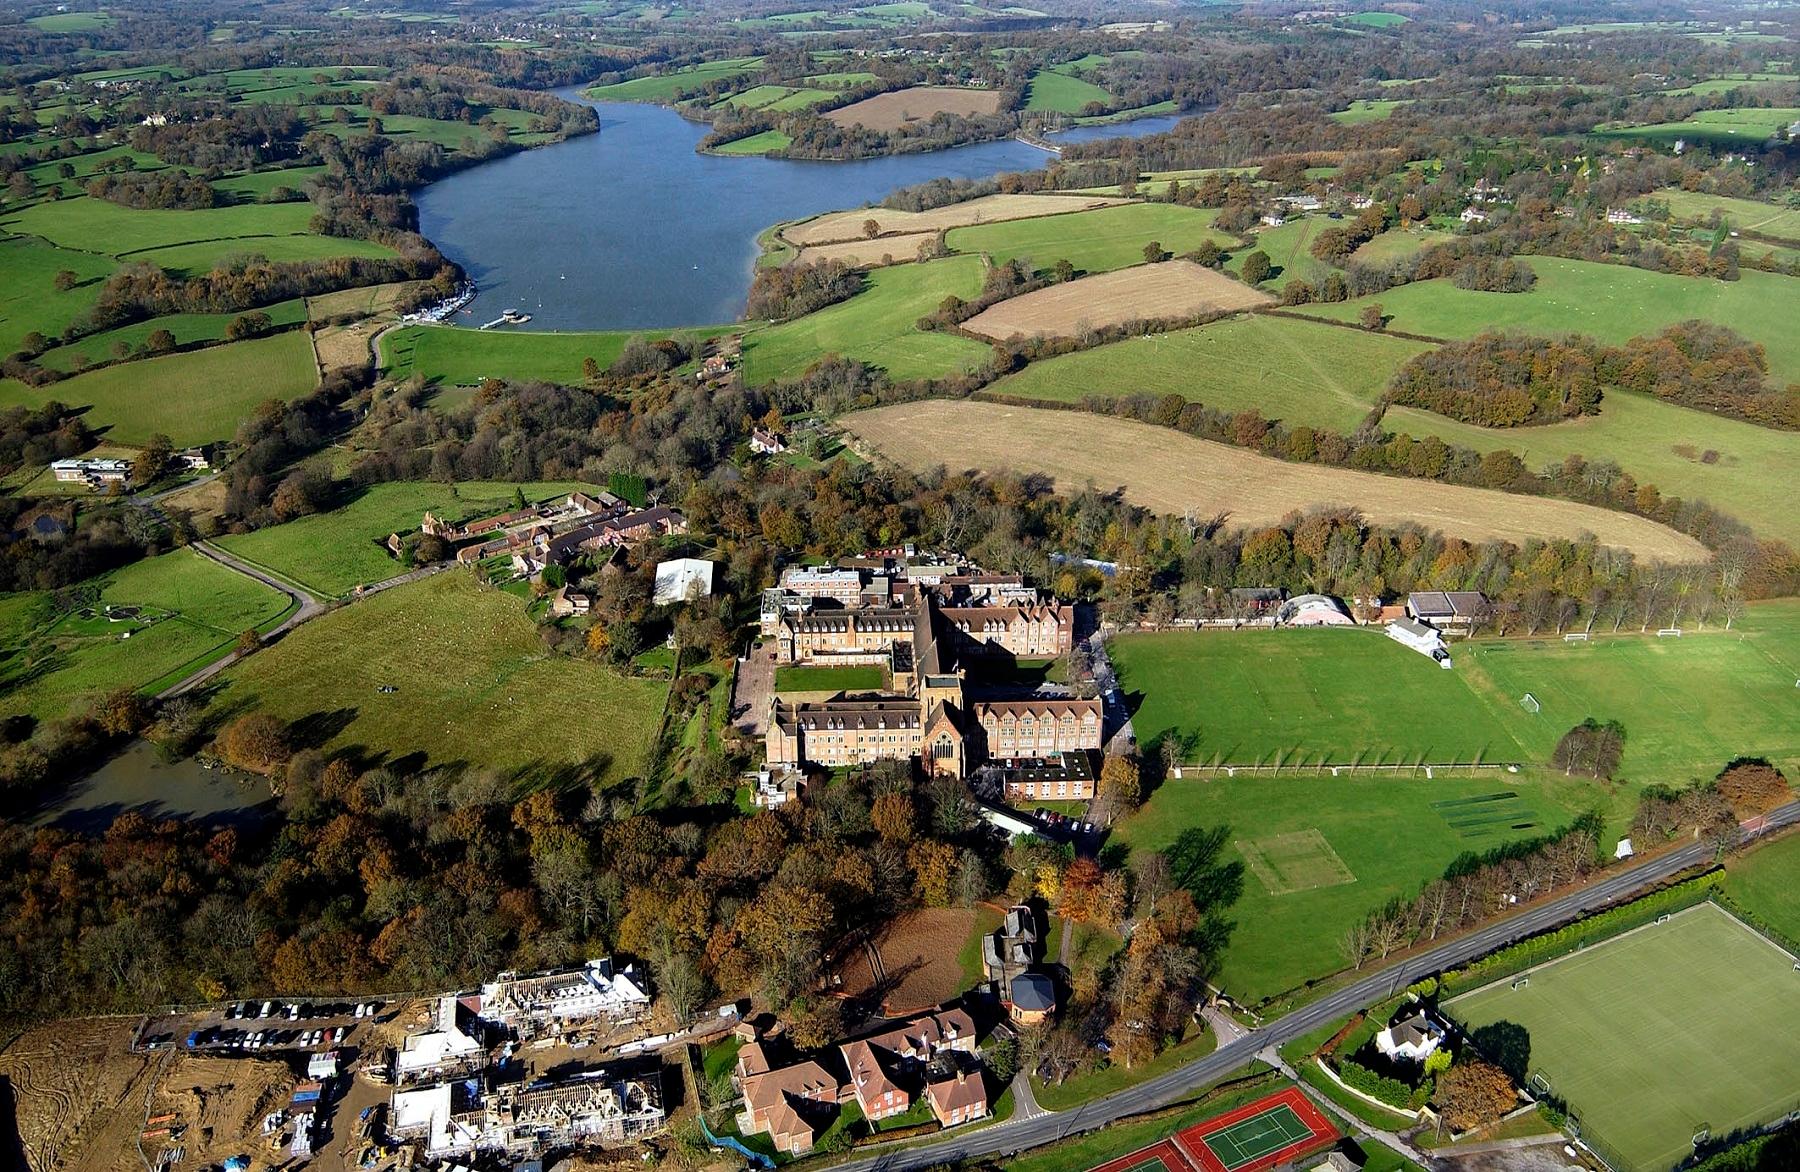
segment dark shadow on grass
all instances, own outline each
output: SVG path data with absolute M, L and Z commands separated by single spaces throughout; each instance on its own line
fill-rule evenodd
M 297 746 L 316 749 L 321 748 L 343 733 L 358 717 L 360 710 L 351 706 L 328 711 L 321 710 L 300 717 L 290 723 L 291 736 Z
M 1503 1019 L 1475 1029 L 1471 1034 L 1471 1040 L 1479 1051 L 1490 1061 L 1504 1070 L 1516 1083 L 1523 1085 L 1530 1071 L 1531 1039 L 1528 1028 Z

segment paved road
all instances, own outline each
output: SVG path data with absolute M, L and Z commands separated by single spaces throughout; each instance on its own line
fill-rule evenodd
M 1633 894 L 1683 870 L 1709 862 L 1713 854 L 1711 846 L 1699 841 L 1631 867 L 1608 873 L 1568 893 L 1376 971 L 1308 1005 L 1221 1046 L 1215 1052 L 1139 1084 L 1071 1110 L 1007 1122 L 931 1144 L 874 1155 L 835 1166 L 838 1172 L 900 1172 L 936 1163 L 1013 1153 L 1102 1127 L 1119 1118 L 1173 1104 L 1199 1088 L 1224 1079 L 1255 1058 L 1259 1050 L 1283 1044 L 1321 1026 L 1389 997 L 1417 979 L 1449 968 Z M 1800 822 L 1800 801 L 1779 808 L 1757 824 L 1757 834 Z
M 310 594 L 282 582 L 205 541 L 195 541 L 188 547 L 196 553 L 285 595 L 298 608 L 286 620 L 263 636 L 263 643 L 276 638 L 302 623 L 323 612 L 325 608 Z M 228 667 L 240 657 L 240 653 L 235 650 L 183 679 L 157 695 L 159 701 L 183 694 L 197 687 Z

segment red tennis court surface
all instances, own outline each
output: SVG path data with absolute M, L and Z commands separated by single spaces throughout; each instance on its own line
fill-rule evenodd
M 1340 1138 L 1336 1129 L 1299 1088 L 1289 1087 L 1232 1111 L 1184 1129 L 1172 1137 L 1093 1168 L 1089 1172 L 1265 1172 L 1281 1164 L 1321 1150 Z

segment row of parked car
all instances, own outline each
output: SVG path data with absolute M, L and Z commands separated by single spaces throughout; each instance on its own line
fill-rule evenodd
M 1071 835 L 1080 834 L 1093 834 L 1096 828 L 1092 822 L 1086 822 L 1039 806 L 1032 812 L 1038 821 L 1050 827 Z
M 224 1015 L 225 1020 L 260 1020 L 283 1019 L 290 1021 L 316 1018 L 352 1016 L 357 1019 L 377 1016 L 383 1003 L 376 1001 L 352 1003 L 313 1003 L 305 1002 L 283 1003 L 267 1000 L 259 1004 L 255 1002 L 239 1002 L 228 1006 Z

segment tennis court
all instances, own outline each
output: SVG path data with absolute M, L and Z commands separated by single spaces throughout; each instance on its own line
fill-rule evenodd
M 1240 1168 L 1258 1159 L 1311 1136 L 1311 1130 L 1291 1109 L 1284 1105 L 1275 1109 L 1206 1137 L 1202 1141 L 1229 1171 Z
M 1280 1164 L 1324 1149 L 1339 1138 L 1338 1132 L 1301 1090 L 1292 1086 L 1184 1130 L 1169 1138 L 1099 1166 L 1089 1172 L 1266 1172 Z

